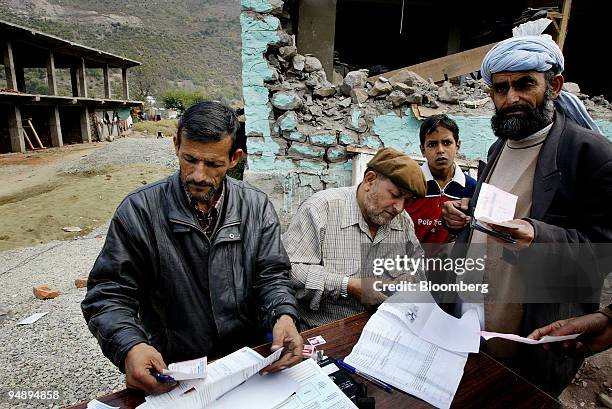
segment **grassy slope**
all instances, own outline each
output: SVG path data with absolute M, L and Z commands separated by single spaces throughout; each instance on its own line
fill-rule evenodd
M 34 15 L 26 5 L 20 14 L 9 7 L 9 0 L 0 0 L 0 18 L 33 28 L 93 47 L 135 59 L 153 68 L 159 75 L 158 90 L 174 85 L 170 81 L 192 81 L 195 86 L 211 97 L 239 97 L 241 92 L 239 6 L 238 0 L 156 0 L 143 3 L 132 0 L 49 0 L 52 5 L 60 5 L 66 8 L 139 17 L 143 22 L 142 27 L 112 24 L 84 24 L 69 18 L 58 21 L 46 20 L 43 15 Z M 37 0 L 28 0 L 32 4 Z

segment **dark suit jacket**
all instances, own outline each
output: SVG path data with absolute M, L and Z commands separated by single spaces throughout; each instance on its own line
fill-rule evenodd
M 512 255 L 519 266 L 519 270 L 527 281 L 529 302 L 525 303 L 521 335 L 526 336 L 535 329 L 557 320 L 592 312 L 597 309 L 603 279 L 612 269 L 605 257 L 609 258 L 612 239 L 612 144 L 600 135 L 581 127 L 557 111 L 553 126 L 540 151 L 534 176 L 531 213 L 529 219 L 535 230 L 535 240 L 530 248 Z M 521 345 L 518 361 L 511 363 L 522 375 L 556 397 L 571 381 L 582 362 L 538 347 Z M 490 147 L 487 165 L 482 169 L 474 195 L 470 203 L 470 210 L 475 208 L 482 183 L 488 176 L 505 142 L 500 139 Z M 471 229 L 464 229 L 459 234 L 453 250 L 453 257 L 465 257 Z M 548 298 L 539 291 L 547 285 L 551 291 Z M 460 311 L 455 297 L 453 312 Z M 556 292 L 553 288 L 560 283 L 563 288 Z M 568 292 L 568 284 L 577 290 Z

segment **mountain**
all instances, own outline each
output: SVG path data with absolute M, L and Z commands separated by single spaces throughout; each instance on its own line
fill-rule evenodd
M 142 62 L 143 66 L 130 72 L 132 94 L 138 94 L 139 85 L 136 76 L 152 78 L 154 83 L 152 94 L 158 94 L 166 88 L 183 88 L 200 90 L 208 97 L 227 100 L 241 97 L 241 80 L 239 0 L 154 0 L 145 2 L 133 0 L 0 0 L 0 19 L 32 28 L 92 47 L 127 57 Z

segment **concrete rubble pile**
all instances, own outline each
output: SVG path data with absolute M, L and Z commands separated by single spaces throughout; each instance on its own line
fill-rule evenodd
M 334 163 L 347 161 L 346 145 L 357 145 L 377 149 L 383 145 L 379 138 L 371 129 L 374 118 L 392 111 L 400 115 L 413 106 L 421 106 L 442 112 L 452 109 L 467 110 L 481 108 L 489 102 L 487 85 L 481 80 L 466 79 L 463 85 L 453 84 L 448 81 L 438 85 L 410 71 L 403 71 L 387 77 L 383 75 L 373 80 L 368 80 L 368 71 L 364 69 L 350 72 L 340 81 L 333 83 L 328 79 L 320 61 L 315 56 L 299 54 L 292 36 L 281 30 L 278 43 L 269 46 L 265 57 L 273 75 L 264 83 L 270 92 L 270 102 L 273 108 L 272 137 L 282 148 L 278 155 L 298 159 L 307 159 Z
M 447 113 L 468 116 L 491 116 L 495 107 L 488 96 L 489 86 L 482 80 L 466 76 L 439 83 L 423 78 L 414 72 L 400 70 L 369 79 L 368 70 L 351 71 L 344 77 L 333 82 L 327 75 L 320 60 L 313 56 L 300 54 L 295 43 L 295 37 L 289 34 L 292 28 L 281 0 L 270 1 L 270 8 L 264 13 L 253 14 L 256 20 L 267 18 L 266 15 L 276 15 L 281 22 L 276 41 L 268 45 L 264 58 L 271 73 L 263 82 L 269 93 L 271 137 L 279 146 L 276 156 L 300 162 L 305 159 L 327 164 L 327 169 L 333 169 L 329 164 L 347 161 L 346 145 L 356 145 L 377 149 L 383 146 L 383 142 L 373 128 L 377 117 L 393 112 L 400 118 L 411 110 L 421 119 L 420 112 L 435 113 Z M 591 98 L 580 93 L 576 84 L 568 84 L 569 88 L 583 99 L 588 109 L 608 108 L 609 103 L 600 97 Z M 248 134 L 247 137 L 262 137 L 257 134 Z
M 325 63 L 312 55 L 301 53 L 296 46 L 294 13 L 298 6 L 291 0 L 241 0 L 242 57 L 243 69 L 242 73 L 246 136 L 249 158 L 246 179 L 266 192 L 278 209 L 282 224 L 286 223 L 303 200 L 319 190 L 352 184 L 354 152 L 373 151 L 387 145 L 413 155 L 420 155 L 419 129 L 422 118 L 438 113 L 448 113 L 457 121 L 462 132 L 461 158 L 471 160 L 486 157 L 487 147 L 496 140 L 490 129 L 490 118 L 494 113 L 494 104 L 488 96 L 489 88 L 482 80 L 469 75 L 437 82 L 406 70 L 399 70 L 372 77 L 366 69 L 349 71 L 343 77 L 336 73 L 326 75 Z M 612 118 L 612 110 L 603 107 L 609 104 L 602 99 L 582 97 L 589 109 L 608 116 L 593 116 L 599 119 Z

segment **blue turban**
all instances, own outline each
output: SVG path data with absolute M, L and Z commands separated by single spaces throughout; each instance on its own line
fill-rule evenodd
M 486 54 L 480 69 L 482 77 L 488 85 L 492 85 L 492 75 L 499 72 L 534 71 L 544 72 L 552 69 L 557 73 L 561 73 L 564 69 L 564 58 L 560 49 L 549 35 L 523 35 L 509 38 L 498 43 Z M 588 113 L 583 103 L 574 95 L 566 91 L 562 90 L 555 102 L 557 107 L 568 117 L 582 126 L 600 133 L 599 129 Z

